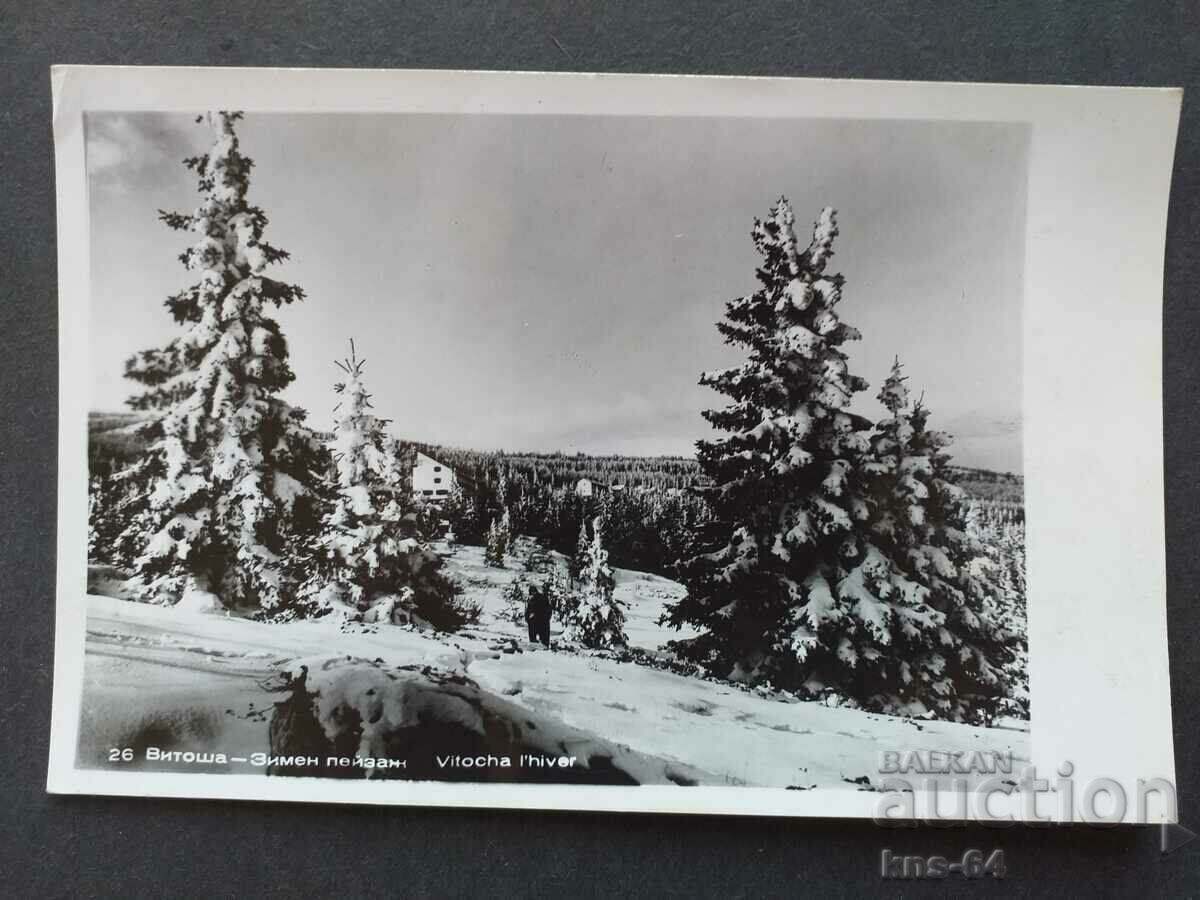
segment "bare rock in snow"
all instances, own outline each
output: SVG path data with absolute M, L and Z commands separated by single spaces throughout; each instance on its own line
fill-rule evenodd
M 284 676 L 285 699 L 276 704 L 269 730 L 271 756 L 318 758 L 323 767 L 281 765 L 268 770 L 273 775 L 362 777 L 452 781 L 608 784 L 694 784 L 698 778 L 688 767 L 641 754 L 524 708 L 487 691 L 463 675 L 417 666 L 389 667 L 378 661 L 341 657 L 298 660 Z M 381 760 L 403 762 L 405 766 L 376 764 Z M 344 762 L 329 766 L 331 756 Z

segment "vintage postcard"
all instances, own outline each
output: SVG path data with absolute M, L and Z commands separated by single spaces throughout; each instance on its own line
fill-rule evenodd
M 57 67 L 53 72 L 60 279 L 60 461 L 55 695 L 48 786 L 54 792 L 368 803 L 855 817 L 1160 822 L 1176 818 L 1165 621 L 1160 344 L 1163 241 L 1180 92 L 1172 90 L 582 74 Z

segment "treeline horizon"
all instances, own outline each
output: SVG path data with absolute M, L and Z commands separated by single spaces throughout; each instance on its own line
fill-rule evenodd
M 702 486 L 706 483 L 696 457 L 673 454 L 649 455 L 553 450 L 478 449 L 396 437 L 397 443 L 405 455 L 411 458 L 418 452 L 437 458 L 461 476 L 478 469 L 481 461 L 492 461 L 549 480 L 553 487 L 572 486 L 584 478 L 602 486 L 620 485 L 627 488 L 686 489 Z M 122 430 L 145 417 L 137 412 L 90 411 L 88 415 L 89 447 L 89 471 L 91 475 L 108 475 L 114 464 L 131 460 L 144 448 L 137 433 Z M 972 498 L 1023 506 L 1023 475 L 1012 472 L 951 464 L 962 486 Z M 327 435 L 323 430 L 313 429 L 318 436 Z M 457 470 L 465 466 L 467 473 Z

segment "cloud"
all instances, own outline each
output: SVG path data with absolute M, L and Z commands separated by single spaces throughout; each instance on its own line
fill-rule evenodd
M 185 132 L 187 117 L 180 121 L 173 117 L 156 114 L 97 113 L 88 115 L 86 133 L 86 160 L 89 179 L 94 186 L 117 191 L 133 189 L 145 179 L 154 178 L 169 166 L 173 169 L 183 157 L 194 151 L 191 146 L 197 136 Z
M 931 427 L 949 432 L 958 438 L 990 438 L 1015 435 L 1020 435 L 1022 429 L 1021 416 L 1013 413 L 998 415 L 972 411 L 948 417 L 940 423 L 931 422 Z
M 108 138 L 97 137 L 88 140 L 87 151 L 88 170 L 93 176 L 118 167 L 126 160 L 126 152 L 121 144 Z
M 93 176 L 101 175 L 124 168 L 137 169 L 162 159 L 162 147 L 154 141 L 126 115 L 89 116 L 87 135 L 87 163 L 89 174 Z

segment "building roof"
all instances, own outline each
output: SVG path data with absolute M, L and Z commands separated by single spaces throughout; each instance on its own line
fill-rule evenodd
M 414 463 L 414 468 L 422 464 L 427 464 L 439 466 L 449 469 L 452 467 L 420 451 L 417 451 Z

